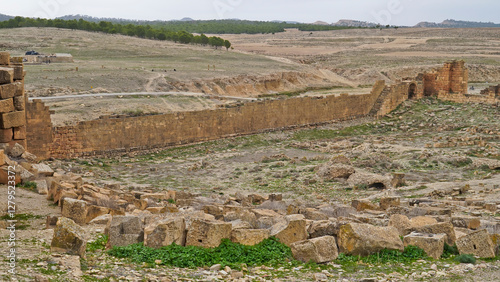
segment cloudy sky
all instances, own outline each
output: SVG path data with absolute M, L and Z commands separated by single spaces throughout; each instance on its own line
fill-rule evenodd
M 421 21 L 427 21 L 440 22 L 446 19 L 492 22 L 499 23 L 500 1 L 496 0 L 341 0 L 176 0 L 84 0 L 0 0 L 0 13 L 19 16 L 52 18 L 70 14 L 79 14 L 97 17 L 110 17 L 147 20 L 169 20 L 190 17 L 194 19 L 222 19 L 233 18 L 255 20 L 281 20 L 307 22 L 314 22 L 319 20 L 331 23 L 343 19 L 351 19 L 395 25 L 413 25 Z

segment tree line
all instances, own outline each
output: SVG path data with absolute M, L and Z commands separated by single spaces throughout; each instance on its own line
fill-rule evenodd
M 202 33 L 199 35 L 195 35 L 184 30 L 175 31 L 167 29 L 163 27 L 147 25 L 121 24 L 104 21 L 98 22 L 90 22 L 82 19 L 76 20 L 49 19 L 33 18 L 16 17 L 6 21 L 0 22 L 0 28 L 40 27 L 50 27 L 97 32 L 101 32 L 111 34 L 120 34 L 130 36 L 135 36 L 141 38 L 172 41 L 187 44 L 193 44 L 208 45 L 216 48 L 224 46 L 227 50 L 231 47 L 231 43 L 227 40 L 216 36 L 209 37 Z

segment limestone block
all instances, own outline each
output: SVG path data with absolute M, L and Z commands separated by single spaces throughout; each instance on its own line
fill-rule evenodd
M 447 235 L 445 234 L 438 234 L 416 233 L 414 232 L 404 237 L 404 245 L 405 247 L 409 245 L 415 246 L 420 248 L 424 250 L 427 255 L 435 259 L 439 259 L 443 253 L 445 240 Z
M 408 229 L 406 229 L 406 234 L 410 234 L 411 232 L 424 233 L 438 234 L 443 233 L 447 235 L 446 242 L 447 244 L 451 246 L 455 244 L 456 238 L 455 232 L 452 223 L 448 222 L 446 223 L 440 223 L 428 225 L 417 227 L 411 227 Z
M 25 111 L 15 111 L 17 112 L 3 113 L 0 116 L 0 128 L 4 128 L 5 129 L 9 128 L 25 126 L 26 124 Z
M 270 237 L 270 231 L 266 229 L 233 229 L 231 233 L 231 241 L 237 243 L 250 246 L 258 244 L 264 240 Z
M 37 164 L 33 164 L 32 167 L 33 170 L 36 174 L 49 177 L 54 175 L 54 171 L 48 165 L 41 163 Z
M 411 227 L 411 223 L 407 216 L 398 214 L 395 214 L 390 217 L 388 225 L 389 226 L 395 227 L 398 231 L 400 236 L 406 235 L 405 234 L 405 230 Z
M 13 112 L 15 109 L 14 105 L 14 101 L 13 98 L 6 98 L 8 99 L 0 100 L 0 113 L 4 113 Z
M 295 242 L 300 241 L 307 239 L 306 221 L 302 215 L 287 215 L 284 221 L 279 222 L 272 226 L 271 231 L 271 236 L 274 236 L 280 240 L 280 242 L 288 246 Z
M 153 223 L 147 226 L 144 231 L 144 245 L 150 247 L 155 248 L 159 248 L 163 246 L 168 246 L 174 243 L 181 246 L 185 245 L 186 241 L 186 237 L 185 233 L 186 225 L 184 218 L 176 218 L 174 219 L 168 219 Z
M 299 213 L 304 215 L 306 219 L 313 220 L 328 220 L 329 218 L 326 214 L 322 213 L 317 210 L 313 208 L 306 208 L 306 209 L 299 211 L 301 212 Z
M 378 209 L 377 205 L 367 200 L 353 200 L 351 204 L 353 208 L 354 208 L 358 211 L 371 210 L 376 210 Z
M 431 217 L 425 216 L 418 216 L 411 218 L 410 222 L 411 226 L 409 226 L 415 228 L 429 225 L 436 224 L 438 223 L 436 219 Z
M 481 225 L 481 221 L 480 219 L 476 217 L 465 216 L 462 216 L 458 217 L 452 217 L 452 221 L 451 219 L 452 224 L 456 227 L 472 229 L 474 230 L 478 229 Z
M 87 242 L 85 232 L 83 228 L 77 224 L 73 220 L 66 218 L 62 217 L 58 219 L 54 232 L 51 244 L 51 252 L 59 252 L 66 253 L 72 255 L 78 255 L 83 258 L 85 258 L 85 254 Z
M 9 184 L 10 185 L 9 181 L 15 180 L 14 181 L 16 185 L 20 183 L 21 183 L 21 176 L 19 172 L 17 170 L 15 174 L 13 174 L 12 170 L 9 170 L 7 166 L 3 165 L 5 166 L 0 167 L 0 184 L 5 184 L 5 185 Z
M 231 235 L 232 227 L 231 223 L 220 222 L 197 219 L 192 221 L 192 222 L 187 233 L 186 246 L 199 246 L 203 247 L 210 248 L 216 247 L 220 245 L 222 239 L 230 239 Z
M 338 257 L 338 250 L 336 242 L 334 236 L 325 236 L 307 240 L 305 240 L 293 243 L 290 247 L 294 258 L 303 262 L 307 262 L 312 261 L 316 263 L 323 263 L 330 262 L 334 260 Z
M 7 143 L 12 141 L 14 136 L 12 128 L 7 128 L 9 129 L 0 129 L 0 142 L 3 143 Z
M 87 215 L 87 204 L 85 201 L 73 199 L 71 198 L 64 198 L 62 204 L 62 216 L 73 220 L 78 224 L 84 224 L 88 221 L 86 221 Z
M 340 227 L 340 223 L 336 220 L 323 220 L 319 221 L 314 221 L 310 224 L 308 229 L 309 237 L 311 238 L 315 238 L 325 236 L 334 236 L 338 235 L 338 232 Z
M 25 109 L 25 97 L 23 96 L 17 96 L 13 98 L 13 105 L 16 111 L 24 111 Z M 13 111 L 14 111 L 14 109 L 10 110 Z M 0 111 L 3 112 L 5 111 Z
M 86 218 L 85 223 L 88 223 L 94 219 L 100 216 L 108 214 L 110 210 L 106 207 L 92 205 L 88 205 L 86 214 Z
M 395 227 L 380 227 L 367 224 L 350 223 L 342 226 L 340 229 L 338 239 L 339 251 L 343 253 L 355 255 L 360 255 L 364 256 L 379 252 L 383 249 L 402 250 L 404 249 L 403 243 L 400 239 L 398 231 Z
M 16 80 L 22 80 L 24 79 L 24 75 L 23 66 L 21 65 L 15 65 L 13 66 L 9 66 L 14 69 L 14 74 L 13 79 Z
M 0 65 L 9 65 L 10 63 L 10 54 L 11 53 L 7 52 L 2 51 L 1 53 L 0 51 Z
M 26 125 L 21 127 L 17 127 L 13 128 L 14 134 L 14 139 L 18 140 L 22 139 L 26 139 L 27 137 Z
M 392 197 L 382 197 L 380 200 L 380 207 L 382 210 L 386 210 L 390 207 L 395 207 L 400 206 L 400 197 L 396 197 L 394 196 Z
M 48 193 L 48 188 L 47 181 L 44 179 L 40 179 L 42 180 L 37 180 L 33 181 L 37 184 L 37 192 L 41 195 L 47 195 Z
M 337 163 L 333 164 L 330 162 L 328 162 L 317 167 L 317 175 L 323 179 L 328 180 L 332 180 L 336 178 L 347 178 L 354 173 L 355 173 L 355 169 L 352 166 L 344 164 Z
M 495 257 L 495 246 L 487 230 L 482 230 L 476 231 L 464 236 L 459 238 L 456 243 L 460 254 L 470 254 L 484 258 L 491 258 Z
M 142 224 L 142 222 L 139 217 L 133 216 L 129 216 L 117 215 L 112 217 L 112 218 L 107 225 L 105 230 L 105 234 L 108 235 L 108 247 L 119 246 L 125 246 L 138 243 L 143 242 L 144 238 L 144 234 Z
M 9 84 L 13 83 L 14 77 L 14 69 L 5 67 L 0 67 L 0 85 L 3 84 Z

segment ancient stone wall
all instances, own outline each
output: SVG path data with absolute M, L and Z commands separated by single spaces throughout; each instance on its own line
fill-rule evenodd
M 0 142 L 3 148 L 7 149 L 17 143 L 26 147 L 26 111 L 25 113 L 26 98 L 24 90 L 24 74 L 22 58 L 14 57 L 11 58 L 9 53 L 5 52 L 0 52 Z
M 443 67 L 423 75 L 424 91 L 424 96 L 437 96 L 441 92 L 462 94 L 466 94 L 468 90 L 468 71 L 465 66 L 465 61 L 454 61 L 452 62 L 445 63 Z
M 373 115 L 377 117 L 384 116 L 394 110 L 400 104 L 408 99 L 415 99 L 423 97 L 423 83 L 419 81 L 406 81 L 385 87 L 378 99 L 379 104 L 376 103 L 375 107 L 372 110 Z
M 27 118 L 28 121 L 27 126 L 27 130 L 28 150 L 32 153 L 43 159 L 46 159 L 50 157 L 50 149 L 53 142 L 52 124 L 50 116 L 51 112 L 47 106 L 40 100 L 35 100 L 26 104 Z
M 212 110 L 197 111 L 135 117 L 123 117 L 119 118 L 107 116 L 98 120 L 81 122 L 74 126 L 57 127 L 53 129 L 50 147 L 50 156 L 57 158 L 67 158 L 121 151 L 139 150 L 204 141 L 297 126 L 323 123 L 336 120 L 348 119 L 366 116 L 373 106 L 377 96 L 371 94 L 361 95 L 350 95 L 344 94 L 337 97 L 332 96 L 324 97 L 308 97 L 248 103 L 238 107 Z M 51 138 L 47 137 L 30 140 L 29 149 L 48 145 L 43 143 Z

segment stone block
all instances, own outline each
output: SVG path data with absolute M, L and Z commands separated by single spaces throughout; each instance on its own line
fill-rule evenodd
M 185 218 L 176 218 L 174 219 L 167 219 L 157 222 L 151 224 L 146 227 L 144 231 L 144 245 L 148 247 L 155 248 L 160 248 L 164 246 L 168 246 L 174 243 L 181 246 L 185 245 L 186 241 L 185 229 L 186 229 Z
M 32 167 L 33 172 L 38 175 L 49 177 L 54 175 L 54 171 L 48 165 L 41 163 L 37 164 L 33 164 Z
M 233 229 L 231 233 L 231 241 L 237 243 L 244 245 L 252 246 L 260 243 L 264 240 L 270 237 L 270 231 L 266 229 Z
M 424 250 L 427 255 L 435 259 L 439 259 L 443 253 L 445 240 L 447 235 L 445 234 L 436 234 L 416 233 L 412 233 L 406 236 L 405 236 L 403 241 L 405 247 L 409 245 L 415 246 L 420 248 Z
M 353 200 L 351 204 L 353 208 L 354 208 L 358 211 L 371 210 L 378 210 L 378 206 L 375 204 L 367 200 Z
M 290 246 L 292 251 L 293 257 L 298 260 L 306 263 L 310 261 L 317 263 L 325 263 L 333 261 L 338 257 L 338 250 L 336 242 L 334 236 L 325 236 L 316 238 L 313 239 L 300 241 L 294 243 Z
M 85 254 L 87 242 L 86 237 L 85 231 L 82 227 L 77 224 L 72 220 L 67 218 L 63 217 L 59 218 L 55 227 L 51 244 L 51 252 L 57 252 L 66 253 L 72 255 L 78 255 L 83 258 L 85 258 Z
M 25 97 L 24 81 L 17 81 L 12 84 L 15 85 L 15 94 L 14 94 L 17 98 L 17 96 L 21 96 Z
M 295 242 L 304 240 L 308 238 L 306 227 L 306 221 L 302 215 L 286 215 L 284 221 L 279 222 L 272 226 L 271 231 L 271 236 L 274 236 L 280 240 L 280 242 L 288 246 Z
M 398 230 L 394 227 L 380 227 L 367 224 L 350 223 L 340 227 L 338 238 L 339 251 L 346 254 L 366 256 L 380 251 L 384 249 L 400 250 L 401 252 L 404 248 L 403 243 L 399 236 Z
M 12 128 L 7 128 L 9 129 L 0 129 L 0 142 L 3 143 L 7 143 L 12 141 L 14 136 Z
M 26 139 L 27 137 L 26 125 L 21 127 L 17 127 L 13 128 L 14 134 L 14 139 L 18 140 L 22 139 Z
M 12 170 L 9 170 L 7 166 L 4 166 L 0 167 L 0 184 L 9 185 L 9 181 L 14 181 L 16 185 L 20 183 L 21 183 L 21 177 L 20 173 L 16 172 L 15 175 Z
M 139 217 L 131 216 L 127 216 L 117 215 L 112 217 L 112 218 L 107 225 L 105 230 L 105 234 L 108 235 L 108 242 L 107 247 L 120 246 L 125 246 L 143 242 L 144 238 L 144 234 L 142 224 L 142 222 Z
M 86 221 L 87 215 L 87 204 L 85 201 L 73 199 L 71 198 L 64 198 L 62 202 L 62 216 L 71 219 L 77 223 L 78 224 L 84 224 L 88 221 Z
M 0 51 L 0 65 L 9 65 L 10 63 L 10 54 L 11 53 L 7 52 L 2 51 L 1 53 Z
M 17 85 L 15 84 L 3 84 L 5 85 L 0 85 L 0 98 L 3 99 L 9 99 L 14 97 L 16 93 L 17 89 Z
M 460 254 L 470 254 L 484 258 L 491 258 L 495 257 L 495 246 L 487 230 L 482 230 L 476 231 L 469 234 L 461 237 L 457 240 L 456 244 Z
M 13 83 L 14 79 L 14 69 L 5 67 L 0 67 L 0 85 L 3 84 L 9 84 Z
M 313 208 L 308 208 L 304 209 L 301 209 L 299 213 L 304 215 L 306 219 L 313 220 L 328 220 L 329 218 L 326 214 L 322 213 L 317 210 Z
M 459 216 L 461 217 L 452 217 L 451 221 L 452 223 L 455 227 L 471 229 L 475 230 L 479 228 L 481 225 L 481 221 L 479 218 L 475 217 L 463 216 Z
M 14 105 L 14 101 L 13 98 L 7 98 L 9 99 L 0 100 L 0 113 L 4 113 L 13 112 L 15 109 Z
M 398 231 L 400 236 L 406 235 L 405 234 L 405 230 L 411 227 L 411 223 L 407 216 L 398 214 L 395 214 L 390 217 L 388 225 L 389 226 L 395 227 Z
M 485 203 L 485 206 L 484 207 L 487 211 L 492 212 L 493 212 L 493 213 L 497 211 L 497 204 L 495 203 Z
M 400 197 L 393 196 L 391 197 L 382 197 L 380 200 L 380 207 L 382 210 L 386 210 L 390 207 L 395 207 L 400 206 Z
M 22 80 L 24 79 L 24 75 L 23 66 L 21 65 L 15 65 L 13 66 L 9 66 L 14 69 L 14 74 L 13 79 L 16 80 Z
M 87 206 L 86 216 L 85 223 L 88 223 L 94 219 L 100 216 L 108 214 L 110 210 L 106 207 L 92 205 L 88 205 L 90 206 Z
M 426 216 L 417 216 L 412 218 L 411 217 L 410 223 L 411 225 L 409 226 L 415 228 L 428 225 L 436 224 L 439 222 L 434 218 Z
M 231 223 L 220 222 L 204 220 L 196 219 L 192 221 L 192 222 L 187 233 L 186 246 L 199 246 L 207 248 L 212 248 L 216 247 L 220 245 L 222 239 L 230 239 L 231 235 L 232 227 Z
M 37 184 L 37 192 L 41 195 L 47 195 L 48 193 L 48 188 L 47 181 L 44 179 L 40 179 L 42 180 L 37 180 L 33 181 Z
M 325 236 L 334 236 L 338 235 L 338 232 L 340 227 L 340 223 L 336 220 L 323 220 L 319 221 L 314 221 L 310 224 L 308 229 L 309 237 L 311 238 L 315 238 Z
M 13 105 L 16 111 L 24 111 L 25 109 L 25 97 L 23 96 L 17 96 L 13 98 Z M 13 109 L 12 111 L 14 111 Z
M 409 234 L 413 232 L 421 233 L 425 233 L 438 234 L 443 233 L 447 235 L 446 242 L 447 244 L 451 246 L 455 244 L 456 238 L 455 232 L 454 229 L 453 224 L 449 222 L 445 223 L 440 223 L 428 225 L 417 227 L 411 227 L 408 229 L 406 229 L 406 234 Z
M 0 116 L 0 128 L 6 129 L 9 128 L 25 126 L 26 122 L 25 111 L 15 111 L 17 112 L 3 113 Z

